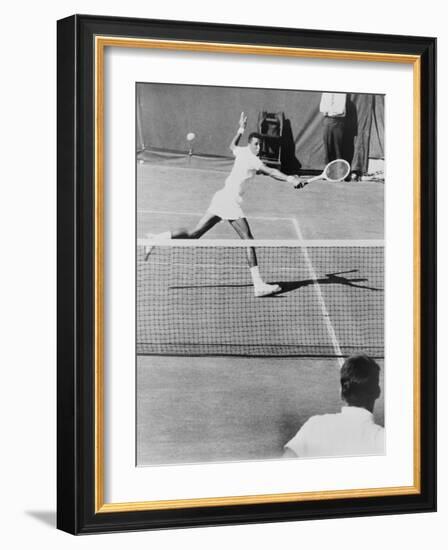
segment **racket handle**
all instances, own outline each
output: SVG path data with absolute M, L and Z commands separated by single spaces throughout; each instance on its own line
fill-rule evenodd
M 313 177 L 307 180 L 304 183 L 308 184 L 309 183 L 316 181 L 320 179 L 324 179 L 324 176 L 322 172 L 320 175 Z

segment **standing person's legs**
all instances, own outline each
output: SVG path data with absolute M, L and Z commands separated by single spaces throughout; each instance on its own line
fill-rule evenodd
M 331 158 L 332 154 L 332 136 L 331 119 L 327 117 L 324 117 L 323 122 L 323 141 L 325 157 L 325 164 L 327 164 L 333 159 Z
M 325 163 L 327 164 L 334 160 L 343 158 L 343 143 L 345 119 L 342 117 L 331 118 L 333 117 L 324 117 L 324 128 L 323 138 L 325 153 Z
M 332 160 L 345 158 L 343 156 L 343 149 L 344 127 L 344 117 L 334 119 L 333 134 L 333 154 L 334 158 Z

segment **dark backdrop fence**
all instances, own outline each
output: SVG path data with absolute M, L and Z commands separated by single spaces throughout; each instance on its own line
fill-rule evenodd
M 185 136 L 190 132 L 195 132 L 194 150 L 195 154 L 221 157 L 230 155 L 228 146 L 237 129 L 240 114 L 243 110 L 248 116 L 247 134 L 258 129 L 257 124 L 260 112 L 283 112 L 285 117 L 282 166 L 291 171 L 298 169 L 321 169 L 324 164 L 324 153 L 322 139 L 322 117 L 319 112 L 320 92 L 181 85 L 141 83 L 137 87 L 137 149 L 158 149 L 172 151 L 185 151 L 189 148 Z M 369 158 L 384 158 L 384 97 L 365 94 L 348 94 L 346 125 L 345 156 L 356 170 L 366 173 Z

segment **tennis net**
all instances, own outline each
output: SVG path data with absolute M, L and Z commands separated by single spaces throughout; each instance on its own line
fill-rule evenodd
M 143 240 L 137 246 L 137 276 L 136 313 L 137 335 L 136 350 L 138 355 L 178 355 L 299 356 L 344 357 L 359 351 L 377 358 L 384 357 L 384 249 L 382 241 L 341 241 L 310 241 L 278 245 L 267 242 L 251 241 L 256 248 L 260 270 L 266 282 L 280 284 L 281 292 L 265 298 L 255 298 L 246 258 L 247 241 L 233 241 L 217 245 L 207 241 L 175 241 L 154 246 L 147 258 Z

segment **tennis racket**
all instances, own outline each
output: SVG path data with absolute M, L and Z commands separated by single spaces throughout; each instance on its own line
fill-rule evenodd
M 319 180 L 325 180 L 331 182 L 339 182 L 345 179 L 348 175 L 350 171 L 350 164 L 346 160 L 342 159 L 336 159 L 327 164 L 323 172 L 319 175 L 298 183 L 294 187 L 297 189 L 301 188 L 310 183 Z

